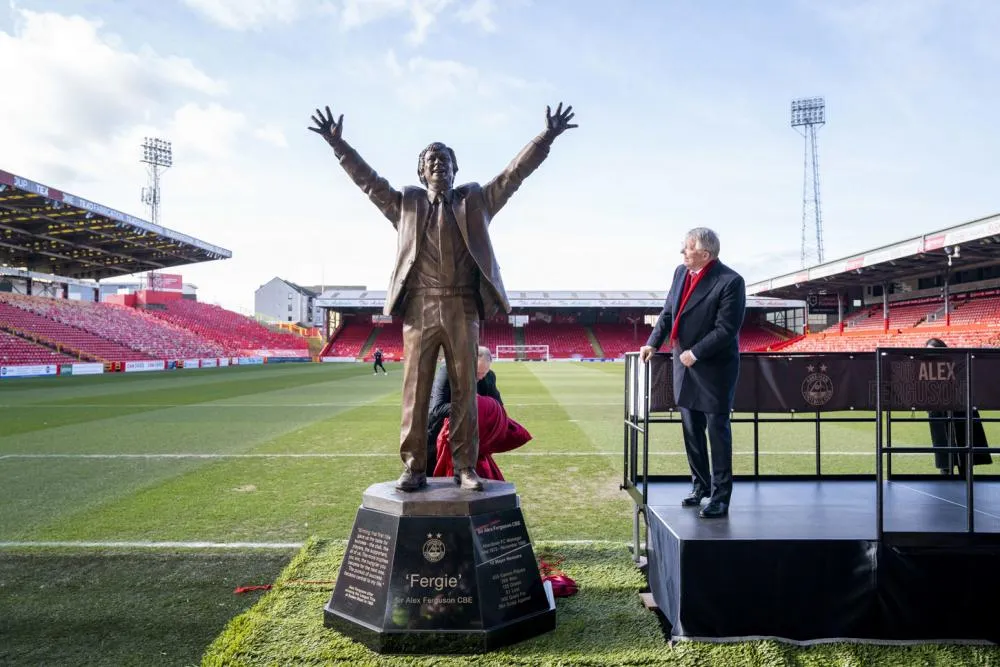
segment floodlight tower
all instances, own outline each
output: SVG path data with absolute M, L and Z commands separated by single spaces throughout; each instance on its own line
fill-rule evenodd
M 147 169 L 149 176 L 148 186 L 142 189 L 142 200 L 151 210 L 151 221 L 159 226 L 160 208 L 160 188 L 159 184 L 161 169 L 172 167 L 172 151 L 171 142 L 156 138 L 146 137 L 142 145 L 143 155 L 141 162 L 147 164 Z
M 146 137 L 142 145 L 143 155 L 141 162 L 146 164 L 149 178 L 147 186 L 142 189 L 141 199 L 143 203 L 150 207 L 151 215 L 151 221 L 156 225 L 160 225 L 160 172 L 172 166 L 172 149 L 171 142 L 162 139 Z M 155 288 L 155 273 L 150 271 L 148 277 L 148 287 Z
M 820 192 L 820 182 L 816 131 L 825 124 L 825 100 L 821 97 L 795 99 L 791 103 L 791 126 L 804 137 L 804 163 L 801 244 L 801 263 L 803 269 L 813 260 L 820 265 L 824 260 L 824 254 Z M 815 249 L 810 244 L 812 233 L 811 227 L 815 231 Z

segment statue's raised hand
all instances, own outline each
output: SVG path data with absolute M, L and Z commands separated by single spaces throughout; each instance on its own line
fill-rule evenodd
M 560 102 L 554 115 L 548 105 L 546 108 L 546 117 L 547 131 L 552 135 L 557 136 L 567 129 L 575 128 L 579 125 L 569 123 L 576 114 L 572 112 L 572 105 L 567 106 L 565 110 L 562 109 L 562 103 Z
M 328 143 L 333 144 L 340 141 L 343 127 L 343 113 L 335 122 L 329 106 L 325 106 L 325 115 L 321 109 L 316 109 L 316 114 L 310 117 L 316 126 L 307 128 L 323 137 Z

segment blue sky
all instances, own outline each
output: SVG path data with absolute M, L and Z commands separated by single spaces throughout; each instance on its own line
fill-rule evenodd
M 443 140 L 458 152 L 459 182 L 489 180 L 543 127 L 545 104 L 573 103 L 580 127 L 559 137 L 547 160 L 495 219 L 490 231 L 508 289 L 665 289 L 687 228 L 712 226 L 722 237 L 722 259 L 754 281 L 799 268 L 803 139 L 789 127 L 789 102 L 796 97 L 825 96 L 829 123 L 818 134 L 827 260 L 1000 211 L 1000 136 L 994 128 L 1000 103 L 1000 3 L 990 0 L 773 0 L 756 2 L 676 0 L 603 2 L 556 0 L 164 0 L 157 2 L 19 0 L 0 9 L 0 168 L 146 218 L 138 196 L 147 176 L 138 160 L 144 135 L 173 140 L 175 167 L 164 175 L 162 224 L 233 251 L 233 259 L 181 269 L 206 301 L 248 311 L 256 288 L 276 275 L 303 284 L 361 284 L 385 290 L 395 251 L 395 232 L 339 168 L 326 144 L 305 129 L 315 106 L 328 104 L 345 118 L 344 137 L 397 188 L 416 182 L 416 155 L 430 141 Z

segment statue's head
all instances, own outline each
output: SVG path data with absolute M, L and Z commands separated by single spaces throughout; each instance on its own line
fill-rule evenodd
M 438 191 L 446 191 L 452 188 L 455 175 L 458 170 L 457 160 L 454 151 L 446 145 L 440 142 L 436 142 L 427 146 L 420 154 L 418 161 L 418 176 L 422 184 L 426 187 L 430 187 Z

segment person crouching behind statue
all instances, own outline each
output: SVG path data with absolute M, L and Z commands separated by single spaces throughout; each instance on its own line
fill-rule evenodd
M 477 395 L 477 401 L 479 444 L 476 472 L 483 479 L 503 481 L 504 478 L 492 455 L 517 449 L 531 440 L 532 436 L 523 426 L 509 417 L 501 403 L 492 397 Z M 450 432 L 450 418 L 446 418 L 437 439 L 437 462 L 433 473 L 434 477 L 447 477 L 453 475 L 453 465 L 449 440 Z
M 433 380 L 428 418 L 427 459 L 426 469 L 433 472 L 436 466 L 437 456 L 437 440 L 446 418 L 450 417 L 451 407 L 451 391 L 446 364 L 441 363 L 438 368 Z M 503 402 L 496 383 L 496 374 L 491 370 L 492 354 L 486 346 L 479 346 L 477 361 L 477 378 L 476 391 L 477 395 L 493 398 L 502 406 Z
M 928 411 L 930 434 L 933 448 L 966 447 L 966 411 Z M 964 476 L 966 456 L 961 452 L 939 451 L 934 453 L 935 465 L 942 475 L 951 475 L 957 465 L 959 475 Z M 975 408 L 972 412 L 972 439 L 974 448 L 989 446 L 979 412 Z M 993 461 L 989 452 L 973 452 L 973 465 L 988 465 Z M 945 342 L 937 338 L 931 338 L 926 343 L 926 347 L 935 348 L 946 348 Z

